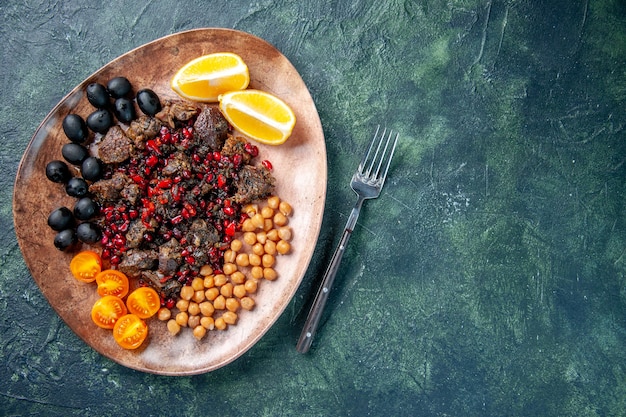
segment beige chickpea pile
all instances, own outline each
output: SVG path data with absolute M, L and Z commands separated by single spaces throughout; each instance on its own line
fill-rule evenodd
M 211 330 L 226 330 L 229 325 L 236 325 L 240 310 L 252 310 L 255 305 L 254 296 L 262 280 L 273 281 L 279 277 L 274 267 L 277 256 L 286 255 L 291 251 L 292 230 L 288 225 L 288 218 L 292 212 L 291 205 L 274 195 L 261 204 L 249 204 L 242 209 L 249 216 L 242 225 L 242 237 L 231 242 L 230 248 L 224 254 L 224 264 L 222 273 L 215 273 L 209 265 L 203 266 L 198 277 L 194 278 L 191 284 L 182 287 L 175 309 L 161 308 L 158 313 L 159 320 L 166 321 L 168 330 L 172 335 L 176 335 L 185 327 L 193 330 L 193 336 L 200 340 Z

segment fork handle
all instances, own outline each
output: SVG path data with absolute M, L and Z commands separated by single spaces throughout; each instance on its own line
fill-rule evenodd
M 348 242 L 358 218 L 364 199 L 360 197 L 359 198 L 349 217 L 338 245 L 334 252 L 319 289 L 310 310 L 296 347 L 297 351 L 301 353 L 306 353 L 310 348 L 331 290 L 335 277 L 337 273 Z

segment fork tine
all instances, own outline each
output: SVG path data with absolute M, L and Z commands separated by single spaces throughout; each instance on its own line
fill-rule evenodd
M 387 130 L 385 127 L 379 137 L 380 127 L 378 125 L 376 131 L 368 150 L 359 167 L 359 171 L 366 177 L 370 178 L 372 180 L 377 180 L 381 179 L 383 182 L 386 177 L 396 145 L 398 140 L 399 134 L 396 134 L 392 146 L 387 162 L 384 168 L 384 172 L 380 176 L 380 172 L 382 167 L 392 138 L 394 133 L 391 129 L 387 135 Z M 366 170 L 365 167 L 370 159 L 374 147 L 377 147 L 374 153 Z M 376 169 L 374 173 L 372 172 L 372 171 L 376 165 Z M 381 147 L 383 147 L 383 141 L 384 143 L 384 147 L 381 153 Z
M 399 133 L 396 133 L 391 150 L 388 157 L 384 172 L 381 177 L 381 181 L 384 183 L 395 151 L 399 136 Z M 385 147 L 385 152 L 386 152 L 389 141 L 393 135 L 393 131 L 390 131 L 389 137 L 387 141 L 387 143 Z M 383 154 L 383 158 L 381 158 L 381 164 L 384 158 L 384 152 Z

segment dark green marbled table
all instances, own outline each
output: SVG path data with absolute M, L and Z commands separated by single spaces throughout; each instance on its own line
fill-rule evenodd
M 95 416 L 148 415 L 241 415 L 580 416 L 625 415 L 626 403 L 626 6 L 622 0 L 492 1 L 483 0 L 241 1 L 133 2 L 4 0 L 0 5 L 1 17 L 0 208 L 0 415 Z M 11 207 L 13 184 L 19 160 L 37 126 L 60 99 L 87 76 L 117 56 L 161 36 L 196 27 L 231 27 L 267 39 L 287 56 L 302 75 L 316 103 L 324 129 L 328 154 L 328 193 L 321 234 L 308 273 L 290 306 L 260 342 L 232 364 L 208 374 L 189 377 L 162 377 L 130 370 L 103 358 L 79 339 L 55 314 L 29 274 L 16 242 Z M 312 350 L 306 357 L 296 352 L 295 344 L 314 291 L 355 199 L 347 183 L 373 127 L 381 122 L 401 132 L 402 141 L 381 199 L 367 203 L 353 237 Z

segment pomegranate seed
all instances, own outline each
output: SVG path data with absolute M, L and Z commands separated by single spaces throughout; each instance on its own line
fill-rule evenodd
M 258 151 L 259 153 L 258 147 L 250 143 L 246 143 L 244 146 L 244 150 L 250 155 L 253 157 L 259 156 L 258 155 Z
M 217 182 L 218 188 L 222 188 L 225 186 L 226 182 L 226 179 L 223 174 L 219 174 L 218 177 Z
M 269 160 L 263 160 L 262 163 L 263 166 L 267 169 L 271 171 L 274 168 Z
M 224 231 L 227 236 L 234 236 L 236 231 L 236 227 L 235 222 L 230 222 Z
M 146 148 L 155 153 L 158 155 L 161 155 L 161 151 L 158 146 L 157 142 L 155 140 L 151 139 L 151 140 L 146 141 Z
M 184 219 L 182 215 L 177 215 L 171 219 L 171 223 L 175 225 L 181 223 Z
M 167 178 L 162 180 L 157 183 L 157 186 L 162 189 L 166 189 L 171 187 L 173 182 L 172 179 Z
M 227 206 L 223 208 L 224 215 L 225 214 L 229 216 L 233 216 L 235 213 L 235 209 L 233 207 Z
M 148 167 L 153 167 L 157 165 L 159 161 L 158 157 L 155 155 L 151 155 L 147 158 L 146 163 L 146 165 L 150 166 Z

